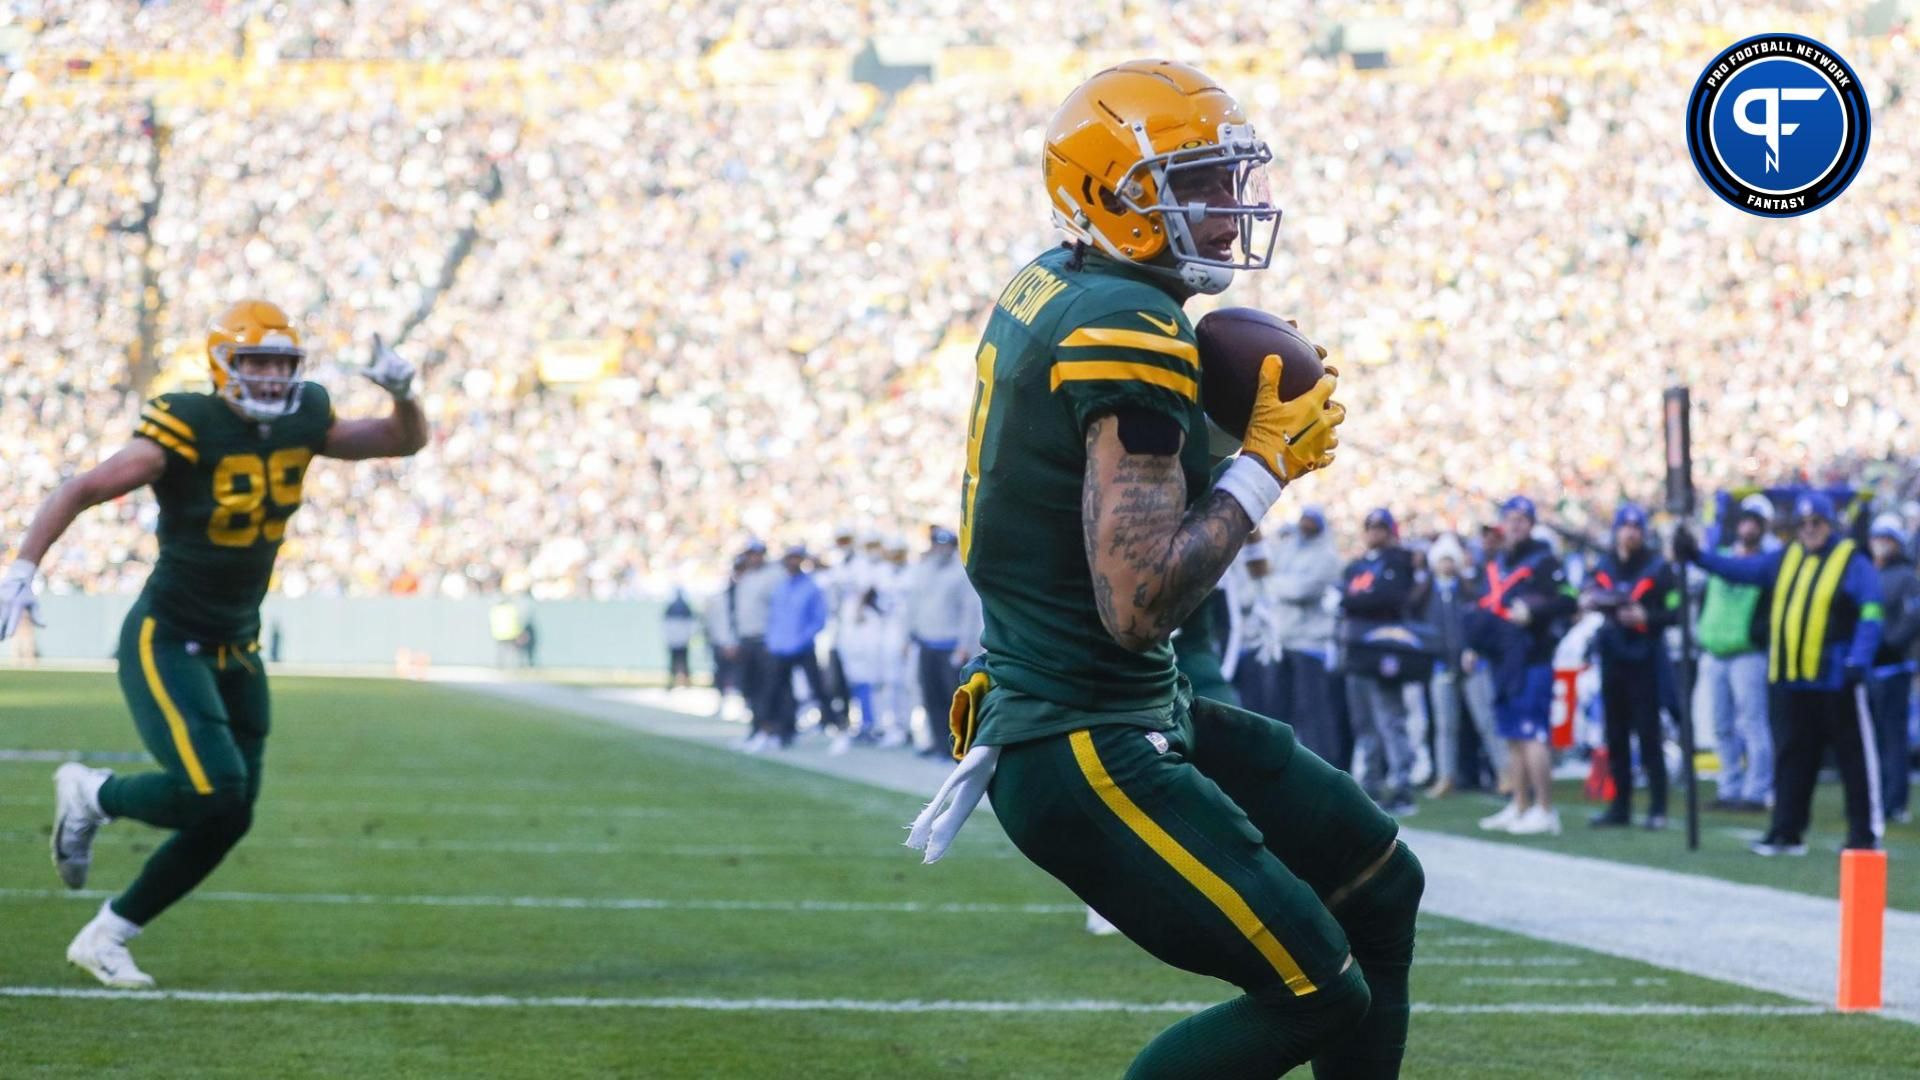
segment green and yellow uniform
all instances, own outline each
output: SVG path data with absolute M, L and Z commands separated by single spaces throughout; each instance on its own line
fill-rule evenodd
M 983 606 L 988 687 L 980 702 L 975 742 L 1002 747 L 990 790 L 996 816 L 1020 850 L 1162 961 L 1241 985 L 1261 1009 L 1280 1001 L 1282 1017 L 1305 1017 L 1317 1009 L 1348 1009 L 1368 992 L 1355 965 L 1363 945 L 1329 909 L 1328 899 L 1393 853 L 1396 825 L 1346 776 L 1297 745 L 1289 725 L 1193 695 L 1167 643 L 1138 653 L 1120 647 L 1100 622 L 1083 540 L 1081 493 L 1087 464 L 1086 432 L 1093 419 L 1118 409 L 1149 409 L 1174 419 L 1187 436 L 1180 458 L 1191 505 L 1210 490 L 1206 428 L 1199 400 L 1200 359 L 1191 325 L 1175 297 L 1134 266 L 1062 248 L 1043 255 L 1018 274 L 996 303 L 977 355 L 978 378 L 969 429 L 960 551 Z M 1398 960 L 1399 1040 L 1405 1042 L 1405 960 Z M 1411 948 L 1411 905 L 1390 949 Z M 1286 1024 L 1224 1024 L 1207 1031 L 1271 1031 Z
M 156 852 L 134 884 L 112 903 L 116 913 L 143 925 L 203 879 L 245 832 L 260 787 L 263 746 L 269 727 L 268 684 L 258 649 L 259 612 L 289 520 L 300 504 L 306 469 L 325 444 L 334 416 L 325 388 L 307 382 L 296 411 L 269 424 L 245 419 L 214 394 L 176 393 L 154 398 L 143 407 L 135 434 L 164 448 L 166 469 L 153 486 L 160 506 L 158 562 L 123 625 L 118 654 L 119 681 L 143 741 L 165 771 L 112 777 L 100 790 L 101 807 L 112 817 L 128 817 L 179 832 Z

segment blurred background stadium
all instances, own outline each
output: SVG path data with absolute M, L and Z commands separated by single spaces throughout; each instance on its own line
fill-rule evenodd
M 1343 534 L 1369 505 L 1393 503 L 1410 533 L 1477 525 L 1492 494 L 1530 489 L 1564 522 L 1604 521 L 1617 497 L 1657 495 L 1657 388 L 1692 383 L 1704 485 L 1847 476 L 1896 490 L 1911 485 L 1920 307 L 1912 302 L 1920 222 L 1911 2 L 1789 3 L 1760 11 L 1712 2 L 1272 4 L 1055 3 L 493 2 L 452 4 L 82 2 L 1 4 L 0 429 L 7 437 L 0 534 L 15 537 L 56 482 L 120 445 L 145 394 L 203 377 L 203 325 L 223 302 L 249 293 L 275 297 L 302 321 L 344 414 L 377 407 L 377 392 L 343 377 L 378 330 L 422 361 L 436 443 L 415 462 L 316 472 L 280 563 L 280 595 L 638 599 L 717 582 L 743 536 L 822 541 L 837 521 L 903 535 L 954 520 L 972 344 L 999 283 L 1052 238 L 1036 178 L 1041 125 L 1065 89 L 1104 62 L 1148 51 L 1205 61 L 1276 145 L 1284 257 L 1221 299 L 1297 315 L 1345 364 L 1350 436 L 1340 482 L 1316 489 Z M 1682 106 L 1702 58 L 1747 28 L 1777 22 L 1834 44 L 1859 68 L 1878 121 L 1865 173 L 1838 205 L 1785 225 L 1742 216 L 1713 198 L 1678 151 Z M 155 551 L 145 494 L 84 517 L 44 569 L 52 594 L 135 591 Z

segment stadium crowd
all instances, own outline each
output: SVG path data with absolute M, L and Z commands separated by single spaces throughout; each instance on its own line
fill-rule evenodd
M 90 89 L 89 107 L 9 93 L 5 165 L 27 179 L 0 202 L 0 429 L 27 434 L 0 499 L 0 533 L 15 535 L 56 480 L 117 446 L 145 392 L 128 360 L 146 340 L 161 369 L 193 365 L 207 313 L 234 296 L 262 292 L 296 311 L 343 414 L 377 407 L 378 396 L 348 375 L 376 330 L 419 358 L 438 441 L 401 471 L 316 469 L 281 563 L 286 592 L 529 592 L 538 597 L 661 594 L 670 582 L 718 580 L 714 554 L 743 534 L 824 536 L 829 523 L 851 517 L 897 533 L 953 519 L 974 336 L 1002 281 L 1052 238 L 1034 177 L 1047 99 L 1005 79 L 954 78 L 884 96 L 866 86 L 683 88 L 576 112 L 531 112 L 496 94 L 422 107 L 362 86 L 349 104 L 145 99 L 137 88 Z M 1662 4 L 1632 4 L 1605 18 L 1571 7 L 1514 18 L 1479 16 L 1509 47 L 1444 66 L 1357 74 L 1322 56 L 1232 82 L 1276 148 L 1273 182 L 1288 216 L 1276 271 L 1247 277 L 1221 300 L 1294 314 L 1342 360 L 1349 421 L 1339 483 L 1314 493 L 1344 536 L 1371 506 L 1392 503 L 1410 531 L 1477 530 L 1506 491 L 1541 491 L 1545 517 L 1602 531 L 1616 499 L 1657 490 L 1657 390 L 1674 381 L 1693 385 L 1705 485 L 1844 477 L 1904 487 L 1920 394 L 1901 345 L 1920 331 L 1911 297 L 1920 217 L 1910 44 L 1821 24 L 1859 66 L 1879 120 L 1868 170 L 1843 200 L 1801 224 L 1753 222 L 1710 197 L 1675 144 L 1672 96 L 1698 58 L 1661 47 Z M 473 24 L 428 20 L 405 6 L 224 4 L 219 17 L 245 55 L 409 58 L 699 54 L 744 28 L 758 47 L 841 45 L 878 30 L 871 12 L 844 26 L 735 5 L 607 5 L 479 4 Z M 92 50 L 221 51 L 195 24 L 203 5 L 46 4 L 20 56 Z M 151 556 L 151 503 L 142 495 L 84 521 L 46 568 L 53 590 L 129 589 Z M 958 43 L 1003 42 L 1013 31 L 988 7 L 927 1 L 891 15 Z M 1230 33 L 1284 39 L 1300 30 L 1260 5 L 1228 4 L 1173 19 L 1196 44 Z M 1087 38 L 1143 42 L 1161 6 L 1129 3 L 1087 23 Z M 578 383 L 543 367 L 544 355 L 574 341 L 609 347 L 611 369 Z M 1655 271 L 1683 251 L 1716 253 L 1685 280 Z M 1567 40 L 1581 40 L 1590 63 L 1576 75 L 1555 64 Z M 1408 23 L 1444 25 L 1451 6 L 1407 6 Z

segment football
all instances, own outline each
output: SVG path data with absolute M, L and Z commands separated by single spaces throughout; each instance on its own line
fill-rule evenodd
M 1282 318 L 1254 309 L 1234 306 L 1205 314 L 1194 327 L 1201 361 L 1200 397 L 1204 409 L 1214 423 L 1237 439 L 1244 436 L 1263 360 L 1267 355 L 1278 355 L 1284 363 L 1279 390 L 1281 401 L 1290 400 L 1310 390 L 1325 372 L 1313 343 L 1302 332 Z

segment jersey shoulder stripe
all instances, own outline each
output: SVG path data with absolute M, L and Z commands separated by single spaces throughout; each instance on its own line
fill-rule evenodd
M 187 422 L 172 414 L 164 402 L 157 400 L 147 404 L 142 411 L 141 420 L 168 430 L 178 437 L 189 442 L 195 439 L 194 429 Z
M 1114 347 L 1147 352 L 1173 357 L 1184 362 L 1197 371 L 1199 366 L 1198 347 L 1194 342 L 1160 333 L 1100 326 L 1082 326 L 1074 330 L 1058 343 L 1060 348 L 1069 349 Z
M 199 460 L 196 430 L 189 418 L 198 418 L 197 402 L 192 399 L 203 395 L 168 394 L 150 400 L 144 404 L 134 434 L 151 440 L 190 463 L 197 464 Z
M 1059 361 L 1054 364 L 1050 376 L 1051 389 L 1058 390 L 1063 383 L 1086 381 L 1139 382 L 1173 391 L 1188 401 L 1198 401 L 1198 383 L 1193 377 L 1155 365 L 1123 360 L 1089 360 L 1085 361 Z
M 142 423 L 135 431 L 135 435 L 147 438 L 191 463 L 197 464 L 199 460 L 198 450 L 195 446 L 182 440 L 169 431 L 151 423 Z

